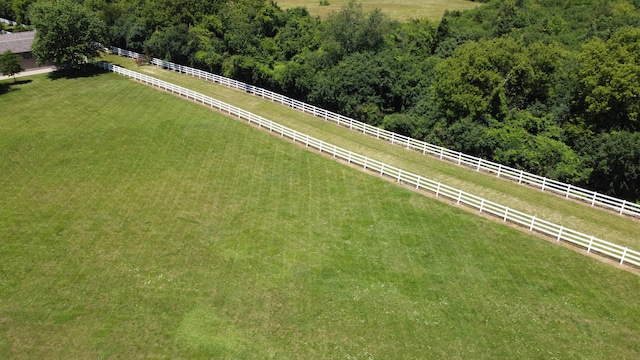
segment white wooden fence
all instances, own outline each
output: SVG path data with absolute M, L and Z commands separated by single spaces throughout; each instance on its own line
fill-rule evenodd
M 640 252 L 635 251 L 564 227 L 509 208 L 443 184 L 344 149 L 283 126 L 279 124 L 210 97 L 176 85 L 142 74 L 103 62 L 95 64 L 105 69 L 123 75 L 171 92 L 217 109 L 263 128 L 323 153 L 331 154 L 335 159 L 360 166 L 369 171 L 391 178 L 400 183 L 411 185 L 417 189 L 433 193 L 438 198 L 442 198 L 477 210 L 481 213 L 490 214 L 504 221 L 518 225 L 523 228 L 543 234 L 560 241 L 567 242 L 585 250 L 617 261 L 622 264 L 636 267 L 640 267 Z
M 587 203 L 591 206 L 605 208 L 623 215 L 634 217 L 640 217 L 640 205 L 613 197 L 530 173 L 493 162 L 461 153 L 372 126 L 344 116 L 299 101 L 273 92 L 231 79 L 197 69 L 153 58 L 152 64 L 247 92 L 270 100 L 340 125 L 413 150 L 480 171 L 494 174 L 498 177 L 505 178 L 568 198 Z M 141 54 L 118 48 L 113 46 L 112 52 L 119 55 L 134 58 L 140 58 Z

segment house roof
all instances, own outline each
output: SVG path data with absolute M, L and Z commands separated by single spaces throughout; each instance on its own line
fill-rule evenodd
M 35 30 L 31 31 L 14 33 L 10 34 L 0 35 L 0 53 L 3 53 L 8 50 L 12 51 L 14 53 L 23 53 L 31 51 L 31 46 L 33 42 L 35 35 L 36 31 Z

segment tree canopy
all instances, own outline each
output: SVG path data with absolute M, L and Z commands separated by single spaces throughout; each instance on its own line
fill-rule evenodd
M 103 43 L 106 29 L 102 20 L 93 12 L 68 0 L 55 0 L 51 2 L 38 2 L 31 6 L 29 12 L 29 18 L 37 30 L 36 36 L 32 46 L 32 50 L 39 64 L 52 62 L 61 68 L 75 68 L 98 55 Z
M 16 54 L 13 53 L 9 50 L 8 50 L 1 54 L 0 55 L 0 66 L 3 75 L 8 76 L 14 76 L 15 81 L 15 75 L 23 71 L 23 69 L 20 63 L 20 57 Z

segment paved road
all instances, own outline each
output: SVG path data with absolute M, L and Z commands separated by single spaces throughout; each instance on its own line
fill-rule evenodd
M 47 67 L 42 67 L 35 69 L 24 71 L 20 73 L 16 74 L 15 78 L 39 74 L 51 72 L 55 70 L 55 66 L 45 66 Z M 0 74 L 0 80 L 11 79 L 14 77 L 12 75 L 11 77 L 5 76 L 1 76 Z

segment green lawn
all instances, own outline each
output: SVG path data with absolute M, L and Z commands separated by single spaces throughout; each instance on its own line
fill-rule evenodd
M 137 67 L 132 60 L 116 56 L 106 56 L 105 60 L 200 92 L 257 114 L 314 137 L 412 172 L 444 183 L 509 207 L 590 235 L 640 251 L 640 221 L 597 209 L 534 189 L 438 160 L 404 148 L 360 134 L 288 108 L 247 94 L 202 80 L 152 66 Z
M 313 358 L 634 358 L 640 357 L 640 277 L 429 198 L 338 163 L 208 109 L 112 74 L 84 78 L 49 80 L 45 75 L 34 77 L 0 96 L 0 358 L 172 358 L 308 359 Z
M 359 1 L 365 11 L 371 11 L 377 8 L 381 10 L 393 19 L 401 21 L 406 21 L 410 19 L 427 18 L 434 20 L 439 20 L 447 9 L 448 11 L 472 9 L 482 4 L 468 0 L 364 0 Z M 332 12 L 337 12 L 348 3 L 348 0 L 329 0 L 329 5 L 320 5 L 321 0 L 276 0 L 277 4 L 284 9 L 296 7 L 304 7 L 308 9 L 311 15 L 325 19 Z

